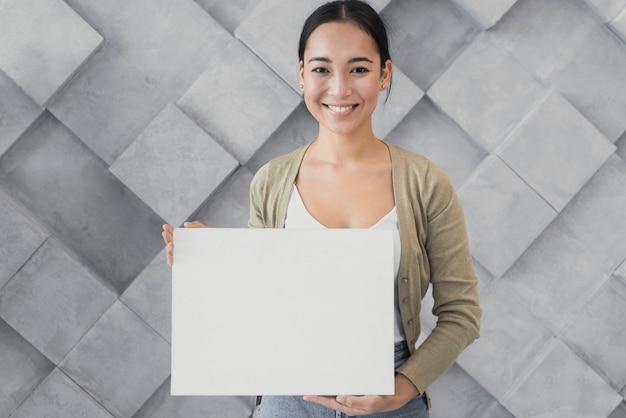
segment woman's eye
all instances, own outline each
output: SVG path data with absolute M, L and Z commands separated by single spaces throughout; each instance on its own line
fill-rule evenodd
M 366 68 L 362 67 L 357 67 L 353 69 L 352 72 L 357 73 L 365 73 L 370 71 Z
M 325 68 L 321 67 L 317 67 L 312 70 L 312 72 L 317 73 L 326 73 L 329 71 Z

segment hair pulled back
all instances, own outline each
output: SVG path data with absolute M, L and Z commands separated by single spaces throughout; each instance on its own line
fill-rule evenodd
M 381 69 L 384 68 L 386 62 L 391 59 L 389 49 L 387 30 L 384 22 L 376 11 L 368 4 L 360 0 L 338 0 L 326 3 L 319 7 L 311 13 L 304 23 L 300 38 L 298 52 L 299 60 L 304 62 L 304 53 L 308 39 L 314 30 L 319 26 L 325 23 L 334 22 L 349 22 L 355 24 L 371 37 L 375 43 L 381 59 Z

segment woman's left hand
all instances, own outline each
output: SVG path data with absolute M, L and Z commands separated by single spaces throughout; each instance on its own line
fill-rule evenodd
M 377 395 L 355 396 L 346 395 L 332 396 L 304 396 L 304 400 L 317 403 L 324 406 L 344 413 L 351 416 L 365 415 L 396 410 L 408 403 L 412 398 L 419 394 L 418 390 L 408 378 L 401 374 L 396 374 L 395 379 L 395 395 Z

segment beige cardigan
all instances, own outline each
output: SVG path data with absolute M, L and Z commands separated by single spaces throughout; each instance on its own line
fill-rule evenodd
M 425 158 L 388 143 L 392 164 L 393 189 L 398 216 L 401 241 L 401 259 L 398 277 L 398 296 L 404 331 L 412 355 L 397 371 L 410 379 L 421 393 L 452 365 L 463 349 L 479 336 L 479 322 L 482 311 L 479 305 L 475 277 L 468 247 L 468 241 L 462 208 L 448 176 L 438 167 Z M 249 227 L 268 228 L 283 228 L 290 196 L 302 160 L 308 145 L 270 161 L 259 170 L 252 181 L 250 189 L 250 210 Z M 420 318 L 421 302 L 430 283 L 433 287 L 434 305 L 433 312 L 438 318 L 437 324 L 427 339 L 415 350 L 414 346 L 420 334 Z

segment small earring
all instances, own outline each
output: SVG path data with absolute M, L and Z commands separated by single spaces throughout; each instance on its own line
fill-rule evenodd
M 301 90 L 304 90 L 304 84 L 302 83 L 300 83 L 299 86 Z
M 382 85 L 382 90 L 385 90 L 387 86 L 386 85 L 384 82 Z

